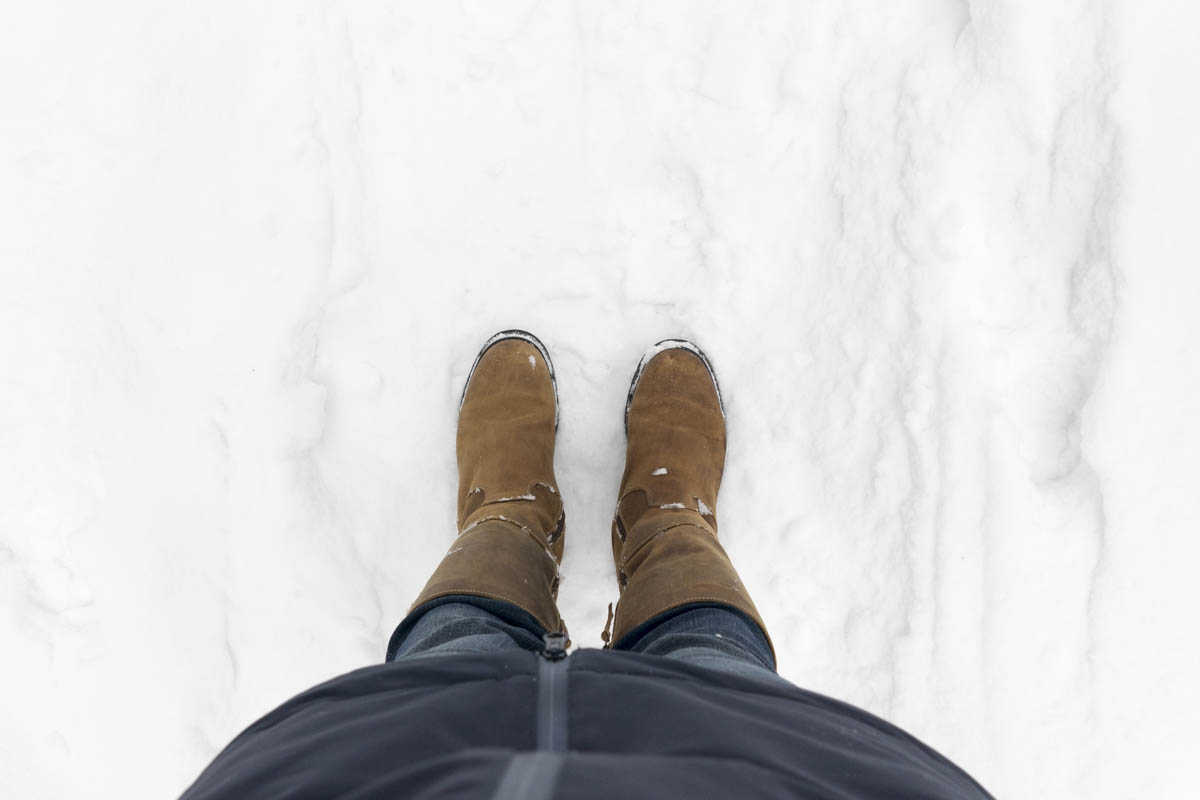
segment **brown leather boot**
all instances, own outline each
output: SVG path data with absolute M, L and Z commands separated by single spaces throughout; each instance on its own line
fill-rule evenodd
M 681 340 L 666 340 L 655 345 L 643 358 L 633 378 L 626 406 L 627 457 L 612 528 L 612 544 L 620 591 L 611 636 L 605 630 L 604 639 L 611 646 L 642 624 L 671 609 L 698 602 L 732 607 L 750 616 L 766 634 L 765 625 L 718 539 L 715 512 L 725 456 L 725 421 L 719 390 L 710 362 L 694 344 Z
M 507 601 L 532 614 L 548 632 L 566 632 L 555 603 L 564 544 L 565 516 L 553 469 L 557 411 L 557 394 L 552 364 L 543 344 L 528 332 L 512 330 L 496 334 L 484 344 L 468 377 L 460 405 L 457 440 L 459 535 L 411 608 L 445 595 L 471 595 Z

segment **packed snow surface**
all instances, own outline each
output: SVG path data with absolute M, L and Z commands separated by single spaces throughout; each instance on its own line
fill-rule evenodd
M 727 406 L 729 440 L 719 533 L 771 630 L 786 678 L 888 717 L 947 754 L 1002 798 L 1170 798 L 1194 792 L 1198 497 L 1200 379 L 1195 187 L 1200 184 L 1195 6 L 1182 2 L 869 2 L 233 2 L 65 1 L 8 5 L 0 25 L 0 701 L 0 781 L 8 798 L 175 797 L 241 728 L 309 684 L 381 659 L 388 635 L 454 539 L 456 405 L 477 349 L 495 331 L 524 327 L 546 342 L 559 383 L 557 477 L 569 520 L 560 603 L 577 644 L 595 647 L 616 589 L 608 528 L 624 458 L 623 408 L 631 375 L 646 347 L 669 336 L 694 340 L 713 361 Z

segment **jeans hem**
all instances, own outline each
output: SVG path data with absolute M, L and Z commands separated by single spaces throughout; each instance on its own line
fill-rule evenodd
M 761 645 L 761 651 L 767 655 L 765 662 L 759 657 L 763 666 L 773 672 L 777 671 L 775 660 L 770 655 L 772 651 L 765 633 L 754 619 L 736 607 L 721 603 L 703 601 L 678 606 L 661 613 L 638 625 L 610 646 L 613 650 L 634 650 L 642 638 L 651 632 L 661 624 L 690 611 L 705 608 L 715 608 L 736 614 L 749 625 Z
M 540 639 L 547 632 L 532 614 L 511 603 L 481 596 L 460 594 L 437 597 L 413 609 L 397 626 L 389 639 L 386 652 L 385 663 L 393 661 L 406 636 L 425 613 L 439 606 L 454 603 L 466 603 L 477 607 L 500 618 L 504 622 L 525 629 Z

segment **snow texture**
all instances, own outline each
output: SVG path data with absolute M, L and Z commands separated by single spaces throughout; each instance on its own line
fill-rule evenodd
M 560 604 L 577 644 L 595 647 L 616 588 L 608 532 L 624 454 L 622 412 L 630 377 L 646 345 L 674 335 L 696 341 L 713 360 L 728 407 L 729 449 L 720 502 L 720 535 L 771 630 L 786 678 L 889 717 L 959 762 L 1001 798 L 1169 798 L 1190 794 L 1200 657 L 1195 639 L 1200 394 L 1194 189 L 1200 182 L 1195 5 L 1177 0 L 826 2 L 337 2 L 89 3 L 7 3 L 0 33 L 0 632 L 4 648 L 0 769 L 6 798 L 174 797 L 242 727 L 302 688 L 381 658 L 388 635 L 454 539 L 456 405 L 475 353 L 490 334 L 514 325 L 537 333 L 553 356 L 562 404 L 556 470 L 569 520 Z

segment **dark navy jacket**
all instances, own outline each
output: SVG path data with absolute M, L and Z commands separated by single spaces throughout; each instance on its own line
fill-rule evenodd
M 783 683 L 733 676 L 655 656 L 622 651 L 583 649 L 558 660 L 519 650 L 473 656 L 431 656 L 363 668 L 308 690 L 261 718 L 229 744 L 183 795 L 184 800 L 282 798 L 521 798 L 687 798 L 987 798 L 987 793 L 953 764 L 903 731 L 857 708 Z

